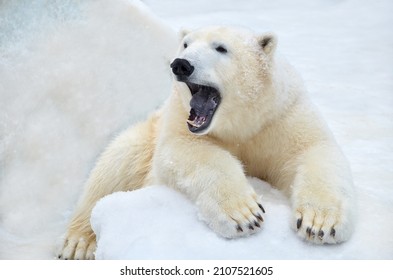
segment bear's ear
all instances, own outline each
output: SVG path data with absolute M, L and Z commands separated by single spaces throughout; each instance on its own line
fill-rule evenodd
M 259 36 L 258 37 L 258 42 L 264 52 L 268 55 L 269 55 L 273 54 L 276 48 L 277 44 L 277 38 L 275 34 L 271 33 L 266 33 Z
M 189 29 L 181 28 L 179 32 L 179 37 L 181 41 L 186 35 L 190 33 L 190 30 Z

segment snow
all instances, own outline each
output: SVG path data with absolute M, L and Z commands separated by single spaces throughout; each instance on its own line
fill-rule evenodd
M 390 0 L 372 1 L 361 0 L 273 1 L 227 1 L 221 0 L 169 1 L 145 0 L 146 7 L 138 1 L 126 0 L 102 1 L 41 1 L 10 1 L 2 3 L 0 9 L 0 259 L 52 259 L 86 179 L 98 155 L 111 139 L 129 125 L 143 118 L 163 102 L 170 91 L 169 63 L 178 42 L 174 30 L 212 24 L 242 25 L 258 31 L 273 31 L 279 36 L 279 50 L 302 74 L 311 97 L 321 111 L 350 162 L 358 195 L 358 222 L 352 239 L 342 245 L 322 246 L 311 245 L 299 240 L 289 226 L 291 214 L 287 197 L 260 180 L 248 178 L 262 196 L 267 214 L 263 230 L 257 235 L 236 240 L 226 240 L 217 236 L 198 220 L 195 206 L 181 195 L 164 186 L 152 186 L 135 192 L 117 193 L 102 199 L 94 209 L 92 223 L 98 236 L 97 258 L 126 259 L 393 259 L 393 71 L 393 37 L 391 33 L 393 4 Z
M 92 214 L 92 225 L 98 239 L 97 259 L 167 259 L 171 260 L 188 259 L 318 259 L 329 259 L 358 258 L 359 247 L 363 247 L 363 239 L 357 239 L 351 242 L 338 246 L 322 246 L 310 245 L 303 242 L 289 229 L 290 210 L 287 198 L 268 184 L 255 178 L 249 179 L 259 194 L 263 195 L 265 209 L 269 209 L 267 213 L 267 218 L 260 233 L 245 238 L 235 239 L 225 239 L 220 237 L 199 220 L 196 207 L 183 195 L 165 186 L 152 186 L 133 192 L 116 193 L 108 196 L 98 202 Z M 382 256 L 377 250 L 367 256 L 373 258 L 389 257 L 388 253 Z

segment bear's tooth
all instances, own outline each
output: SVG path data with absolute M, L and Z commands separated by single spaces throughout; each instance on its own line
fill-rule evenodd
M 194 121 L 187 120 L 187 123 L 194 127 L 195 127 L 199 128 L 202 124 L 197 123 L 194 119 Z
M 193 126 L 194 127 L 198 128 L 205 124 L 206 120 L 206 117 L 204 116 L 197 116 L 192 120 L 187 120 L 187 123 Z

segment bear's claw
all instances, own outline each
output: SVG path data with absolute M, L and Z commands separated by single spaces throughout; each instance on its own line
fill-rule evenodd
M 260 214 L 258 213 L 257 215 L 253 215 L 261 222 L 265 221 L 264 220 Z
M 324 233 L 323 230 L 319 230 L 318 234 L 318 238 L 321 240 L 323 240 Z
M 348 231 L 348 225 L 343 222 L 347 220 L 343 216 L 343 214 L 338 207 L 324 207 L 313 205 L 309 203 L 298 207 L 295 213 L 296 220 L 295 229 L 300 237 L 308 241 L 319 244 L 328 243 L 333 244 L 342 242 L 348 239 L 349 236 Z
M 224 193 L 220 193 L 225 199 L 221 197 L 215 197 L 215 195 L 207 192 L 200 195 L 197 201 L 197 205 L 201 211 L 200 214 L 201 214 L 200 218 L 205 221 L 215 232 L 224 237 L 229 238 L 233 238 L 251 235 L 259 231 L 262 227 L 264 220 L 263 216 L 265 212 L 260 202 L 260 198 L 256 194 L 251 187 L 242 192 L 232 192 L 228 195 Z
M 259 208 L 261 209 L 263 213 L 265 213 L 265 209 L 263 207 L 259 202 L 258 204 Z
M 94 233 L 87 233 L 73 232 L 68 234 L 67 238 L 66 238 L 61 251 L 58 255 L 58 259 L 68 260 L 72 259 L 79 260 L 84 259 L 91 260 L 95 258 L 94 254 L 96 247 L 96 242 Z
M 300 228 L 302 224 L 302 220 L 300 217 L 297 221 L 297 229 L 301 229 Z

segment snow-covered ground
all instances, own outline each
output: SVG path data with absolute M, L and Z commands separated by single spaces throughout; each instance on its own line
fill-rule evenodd
M 138 1 L 127 0 L 105 1 L 22 1 L 1 1 L 0 11 L 0 259 L 52 259 L 88 173 L 99 153 L 113 137 L 130 124 L 144 117 L 161 103 L 170 92 L 169 62 L 176 44 L 175 30 L 210 24 L 232 24 L 246 26 L 258 31 L 273 31 L 279 36 L 279 50 L 302 74 L 313 101 L 318 105 L 350 162 L 358 194 L 358 221 L 355 233 L 349 242 L 336 246 L 312 246 L 298 239 L 289 226 L 290 210 L 288 201 L 282 194 L 255 178 L 249 179 L 264 198 L 267 218 L 262 232 L 249 238 L 229 241 L 218 237 L 197 220 L 194 206 L 180 195 L 163 186 L 154 186 L 132 193 L 118 193 L 101 200 L 94 211 L 93 224 L 99 236 L 98 258 L 222 259 L 226 258 L 277 259 L 393 259 L 393 36 L 391 32 L 393 5 L 392 1 L 340 0 L 293 1 L 223 0 L 168 1 L 144 0 L 152 13 L 140 6 Z

